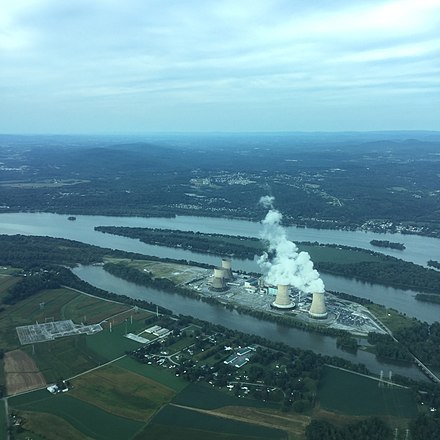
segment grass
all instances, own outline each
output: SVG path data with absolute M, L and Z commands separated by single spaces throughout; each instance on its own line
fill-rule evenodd
M 129 311 L 132 307 L 125 305 L 106 301 L 105 307 L 103 307 L 103 300 L 98 298 L 92 297 L 85 295 L 79 294 L 63 305 L 61 309 L 63 317 L 71 319 L 76 322 L 99 323 L 109 317 L 125 311 Z
M 45 290 L 14 305 L 3 305 L 4 309 L 0 314 L 0 345 L 8 351 L 19 347 L 20 344 L 14 328 L 23 325 L 27 325 L 37 322 L 43 322 L 47 319 L 61 320 L 70 319 L 77 323 L 84 321 L 84 316 L 88 322 L 95 323 L 126 310 L 127 314 L 120 315 L 112 319 L 115 324 L 130 317 L 131 307 L 123 304 L 119 304 L 88 296 L 66 288 Z M 0 299 L 8 284 L 16 282 L 16 277 L 0 277 Z M 151 312 L 141 311 L 137 313 L 132 313 L 134 320 L 143 320 L 150 316 Z
M 128 351 L 132 351 L 142 346 L 138 343 L 125 337 L 126 332 L 138 333 L 145 328 L 145 324 L 141 321 L 133 320 L 132 325 L 129 320 L 113 327 L 111 333 L 108 327 L 102 331 L 93 335 L 88 336 L 86 340 L 87 347 L 103 359 L 108 361 L 123 355 Z
M 67 302 L 80 295 L 79 293 L 66 289 L 56 289 L 52 290 L 46 290 L 32 296 L 13 305 L 4 305 L 4 310 L 0 314 L 0 346 L 4 347 L 7 351 L 20 347 L 19 340 L 14 327 L 23 325 L 27 325 L 37 322 L 45 322 L 46 318 L 52 318 L 56 320 L 62 319 L 61 310 L 62 306 Z M 40 306 L 44 303 L 44 307 Z
M 179 377 L 176 377 L 174 372 L 171 372 L 164 368 L 140 363 L 135 360 L 128 357 L 126 357 L 116 362 L 114 365 L 155 381 L 177 392 L 181 391 L 188 386 L 188 382 Z
M 342 248 L 326 246 L 312 245 L 298 244 L 299 250 L 308 252 L 315 263 L 325 262 L 329 262 L 341 264 L 351 264 L 363 262 L 378 262 L 383 261 L 383 255 L 371 254 L 369 251 L 363 250 L 346 249 Z
M 173 403 L 202 409 L 211 410 L 227 406 L 240 406 L 262 408 L 267 408 L 278 407 L 278 405 L 273 405 L 269 403 L 245 398 L 239 398 L 222 391 L 217 390 L 210 386 L 205 384 L 190 384 L 173 399 Z
M 143 432 L 149 435 L 151 430 L 161 433 L 163 437 L 155 437 L 162 439 L 168 438 L 191 439 L 193 434 L 199 438 L 236 439 L 287 439 L 286 432 L 280 430 L 233 420 L 222 417 L 218 417 L 200 412 L 168 405 L 161 410 L 154 418 L 151 423 Z M 136 440 L 151 438 L 146 435 L 137 435 Z M 177 433 L 183 433 L 184 437 L 180 434 L 176 436 Z M 202 432 L 205 437 L 202 437 Z
M 70 395 L 97 406 L 106 411 L 114 414 L 134 420 L 145 421 L 151 417 L 161 406 L 170 401 L 175 394 L 174 391 L 150 379 L 143 377 L 121 368 L 112 366 L 108 366 L 77 378 L 72 383 L 73 387 Z
M 23 427 L 26 431 L 16 437 L 17 440 L 26 440 L 30 438 L 33 440 L 57 440 L 61 439 L 66 440 L 92 440 L 91 437 L 86 436 L 63 419 L 52 414 L 46 413 L 24 412 L 22 413 L 24 421 Z
M 416 324 L 417 320 L 414 318 L 410 318 L 403 315 L 397 311 L 393 309 L 388 309 L 382 305 L 372 304 L 367 304 L 366 307 L 386 326 L 393 332 L 397 331 L 401 329 L 411 327 Z
M 0 269 L 0 276 L 8 275 L 12 275 L 21 272 L 21 269 L 12 267 L 10 266 L 1 266 Z
M 61 418 L 85 435 L 96 440 L 111 440 L 130 439 L 139 431 L 143 428 L 144 424 L 140 422 L 127 419 L 107 412 L 93 405 L 75 398 L 66 394 L 52 395 L 45 390 L 41 392 L 30 393 L 16 398 L 10 399 L 11 408 L 24 411 L 34 411 L 38 413 L 48 413 Z
M 183 337 L 173 344 L 167 347 L 166 349 L 169 354 L 173 354 L 178 352 L 185 348 L 190 346 L 194 344 L 195 343 L 195 339 L 190 337 Z
M 183 264 L 143 260 L 135 260 L 118 258 L 106 257 L 104 261 L 114 263 L 122 263 L 128 266 L 136 269 L 143 273 L 145 268 L 145 270 L 157 278 L 167 278 L 171 280 L 176 284 L 183 284 L 194 279 L 206 274 L 206 269 L 195 266 L 181 265 Z
M 34 345 L 34 350 L 30 344 L 21 348 L 28 353 L 36 362 L 38 367 L 48 382 L 55 382 L 60 379 L 65 379 L 97 366 L 105 360 L 90 349 L 86 343 L 88 336 L 83 335 L 67 337 Z
M 377 381 L 351 373 L 328 367 L 327 366 L 324 370 L 318 395 L 321 407 L 328 410 L 356 416 L 391 416 L 403 418 L 410 418 L 417 416 L 417 409 L 412 390 L 395 387 L 379 387 Z
M 5 402 L 4 400 L 0 400 L 0 438 L 5 439 L 7 438 L 7 424 L 5 406 Z

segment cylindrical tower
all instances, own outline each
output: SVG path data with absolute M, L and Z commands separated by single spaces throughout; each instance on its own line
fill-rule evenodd
M 224 278 L 224 272 L 223 268 L 219 267 L 215 267 L 214 270 L 213 274 L 214 278 Z
M 224 278 L 228 280 L 232 279 L 233 277 L 232 271 L 231 268 L 231 260 L 226 258 L 222 259 L 222 267 L 224 274 Z
M 291 301 L 289 297 L 289 286 L 280 284 L 277 287 L 277 293 L 275 301 L 272 303 L 272 307 L 279 309 L 288 310 L 294 308 L 294 304 Z
M 227 288 L 224 276 L 224 270 L 220 267 L 216 267 L 218 268 L 214 268 L 214 272 L 210 288 L 210 290 L 219 292 L 227 290 Z
M 311 318 L 318 319 L 324 319 L 328 316 L 325 303 L 325 299 L 324 294 L 323 292 L 319 293 L 314 292 L 313 295 L 312 302 L 311 306 L 309 310 L 309 315 Z

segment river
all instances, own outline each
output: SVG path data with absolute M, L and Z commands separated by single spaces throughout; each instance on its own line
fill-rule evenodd
M 335 338 L 288 327 L 262 320 L 246 315 L 241 315 L 222 306 L 209 304 L 199 300 L 147 287 L 139 286 L 111 275 L 100 266 L 77 266 L 73 271 L 77 276 L 95 286 L 105 290 L 135 298 L 146 300 L 167 308 L 178 314 L 190 315 L 228 328 L 246 333 L 253 334 L 275 341 L 280 341 L 290 346 L 314 351 L 325 355 L 341 357 L 355 363 L 363 363 L 370 371 L 379 375 L 382 369 L 386 378 L 390 370 L 395 374 L 399 374 L 419 380 L 426 380 L 426 378 L 415 365 L 404 366 L 390 363 L 380 362 L 370 353 L 358 350 L 357 354 L 351 354 L 337 348 Z
M 245 221 L 214 218 L 180 216 L 173 218 L 110 217 L 102 216 L 76 216 L 77 221 L 68 221 L 66 215 L 46 213 L 12 213 L 10 214 L 0 214 L 0 234 L 14 234 L 37 235 L 66 238 L 95 245 L 161 257 L 196 261 L 215 265 L 219 264 L 219 257 L 177 249 L 148 245 L 134 239 L 102 233 L 94 230 L 95 226 L 105 225 L 175 229 L 248 236 L 258 236 L 261 229 L 261 224 Z M 386 251 L 391 255 L 421 264 L 430 259 L 440 261 L 440 240 L 426 237 L 391 234 L 380 234 L 354 231 L 321 230 L 302 228 L 286 227 L 289 238 L 295 241 L 317 241 L 321 243 L 333 243 L 369 249 L 374 249 L 369 243 L 372 238 L 403 242 L 408 248 L 404 251 L 394 251 L 381 248 L 381 252 Z M 321 274 L 327 289 L 344 292 L 357 296 L 370 299 L 374 302 L 390 307 L 429 323 L 440 320 L 440 304 L 423 303 L 414 299 L 417 292 L 391 288 L 331 275 Z M 246 271 L 259 272 L 259 266 L 252 260 L 233 260 L 234 268 Z

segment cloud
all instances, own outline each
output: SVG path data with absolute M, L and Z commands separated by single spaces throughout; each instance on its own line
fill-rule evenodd
M 0 20 L 1 92 L 0 99 L 5 107 L 12 105 L 19 110 L 33 101 L 36 108 L 53 100 L 56 115 L 70 100 L 84 104 L 77 114 L 78 126 L 99 108 L 101 116 L 94 121 L 103 127 L 114 126 L 112 110 L 104 111 L 109 99 L 128 116 L 119 120 L 122 128 L 130 128 L 128 121 L 147 108 L 175 108 L 166 119 L 159 119 L 159 110 L 142 129 L 179 128 L 179 116 L 184 112 L 202 117 L 187 129 L 228 129 L 216 125 L 230 116 L 231 125 L 244 130 L 252 129 L 244 121 L 254 119 L 254 129 L 326 129 L 328 124 L 336 129 L 359 129 L 362 114 L 353 121 L 353 110 L 371 115 L 365 125 L 388 122 L 387 114 L 376 111 L 387 94 L 388 113 L 397 111 L 417 97 L 416 103 L 429 95 L 433 112 L 439 101 L 439 57 L 440 1 L 432 0 L 358 1 L 341 0 L 308 2 L 287 0 L 206 1 L 132 0 L 129 6 L 121 0 L 80 0 L 73 2 L 46 0 L 12 2 L 1 0 L 2 10 Z M 414 129 L 424 120 L 424 113 L 414 108 Z M 310 117 L 300 112 L 303 106 L 310 109 Z M 52 126 L 48 110 L 46 127 Z M 8 121 L 20 127 L 19 119 Z M 0 121 L 0 131 L 8 129 Z M 348 126 L 338 127 L 343 119 Z

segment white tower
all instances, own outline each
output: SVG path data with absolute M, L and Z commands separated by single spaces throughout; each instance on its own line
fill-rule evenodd
M 275 301 L 272 303 L 272 307 L 279 309 L 286 310 L 293 309 L 294 305 L 291 301 L 289 295 L 289 286 L 280 284 L 277 287 L 277 293 Z
M 230 280 L 234 277 L 233 276 L 231 268 L 231 260 L 226 258 L 222 259 L 222 268 L 224 273 L 224 277 L 226 280 Z
M 319 293 L 315 292 L 314 294 L 313 292 L 313 297 L 311 306 L 309 310 L 309 315 L 311 318 L 318 319 L 324 319 L 328 316 L 325 304 L 324 292 Z
M 224 276 L 224 270 L 221 268 L 216 267 L 218 268 L 214 268 L 214 272 L 211 284 L 210 290 L 214 291 L 218 291 L 218 292 L 227 290 L 227 288 Z

